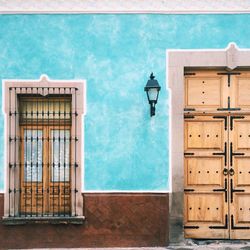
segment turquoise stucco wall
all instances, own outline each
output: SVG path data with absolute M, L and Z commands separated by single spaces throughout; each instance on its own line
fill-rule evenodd
M 239 47 L 245 48 L 250 47 L 250 15 L 4 15 L 0 16 L 0 79 L 38 79 L 41 74 L 46 74 L 52 79 L 87 79 L 87 114 L 85 118 L 85 171 L 84 190 L 159 190 L 163 191 L 169 189 L 168 143 L 168 94 L 165 87 L 166 75 L 165 61 L 166 57 L 165 49 L 225 48 L 232 41 L 236 42 Z M 152 70 L 162 87 L 156 110 L 156 116 L 150 119 L 149 108 L 143 88 Z M 0 189 L 3 189 L 3 144 L 0 142 Z M 3 116 L 0 116 L 0 141 L 3 141 Z

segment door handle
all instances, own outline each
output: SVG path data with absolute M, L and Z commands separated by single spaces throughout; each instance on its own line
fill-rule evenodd
M 233 176 L 235 173 L 234 169 L 232 168 L 230 168 L 229 172 L 230 176 Z
M 228 174 L 228 170 L 229 169 L 225 168 L 223 170 L 223 175 L 227 176 Z

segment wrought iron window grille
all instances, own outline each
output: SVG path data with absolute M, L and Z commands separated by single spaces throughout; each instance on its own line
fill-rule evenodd
M 77 182 L 77 169 L 79 165 L 77 159 L 77 153 L 79 139 L 77 133 L 78 116 L 77 105 L 78 88 L 72 87 L 9 87 L 9 96 L 8 127 L 9 135 L 7 143 L 8 170 L 8 196 L 9 206 L 8 218 L 49 218 L 53 217 L 58 218 L 77 217 L 77 193 L 80 192 Z

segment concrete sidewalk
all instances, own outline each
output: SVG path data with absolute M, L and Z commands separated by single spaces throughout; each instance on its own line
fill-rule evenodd
M 244 240 L 236 240 L 232 241 L 228 240 L 185 240 L 185 242 L 181 245 L 171 245 L 165 248 L 166 249 L 172 250 L 176 249 L 181 250 L 188 250 L 192 249 L 197 250 L 201 249 L 202 250 L 216 250 L 214 249 L 223 250 L 235 250 L 239 249 L 250 250 L 250 241 Z

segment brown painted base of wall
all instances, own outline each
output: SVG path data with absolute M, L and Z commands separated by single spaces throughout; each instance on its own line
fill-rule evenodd
M 98 194 L 83 194 L 84 204 L 84 214 L 86 219 L 83 225 L 57 225 L 47 224 L 9 225 L 3 225 L 0 219 L 0 248 L 42 248 L 46 247 L 50 248 L 95 247 L 143 247 L 164 246 L 168 245 L 168 194 Z M 4 195 L 0 193 L 0 217 L 2 218 L 3 214 L 4 200 Z

